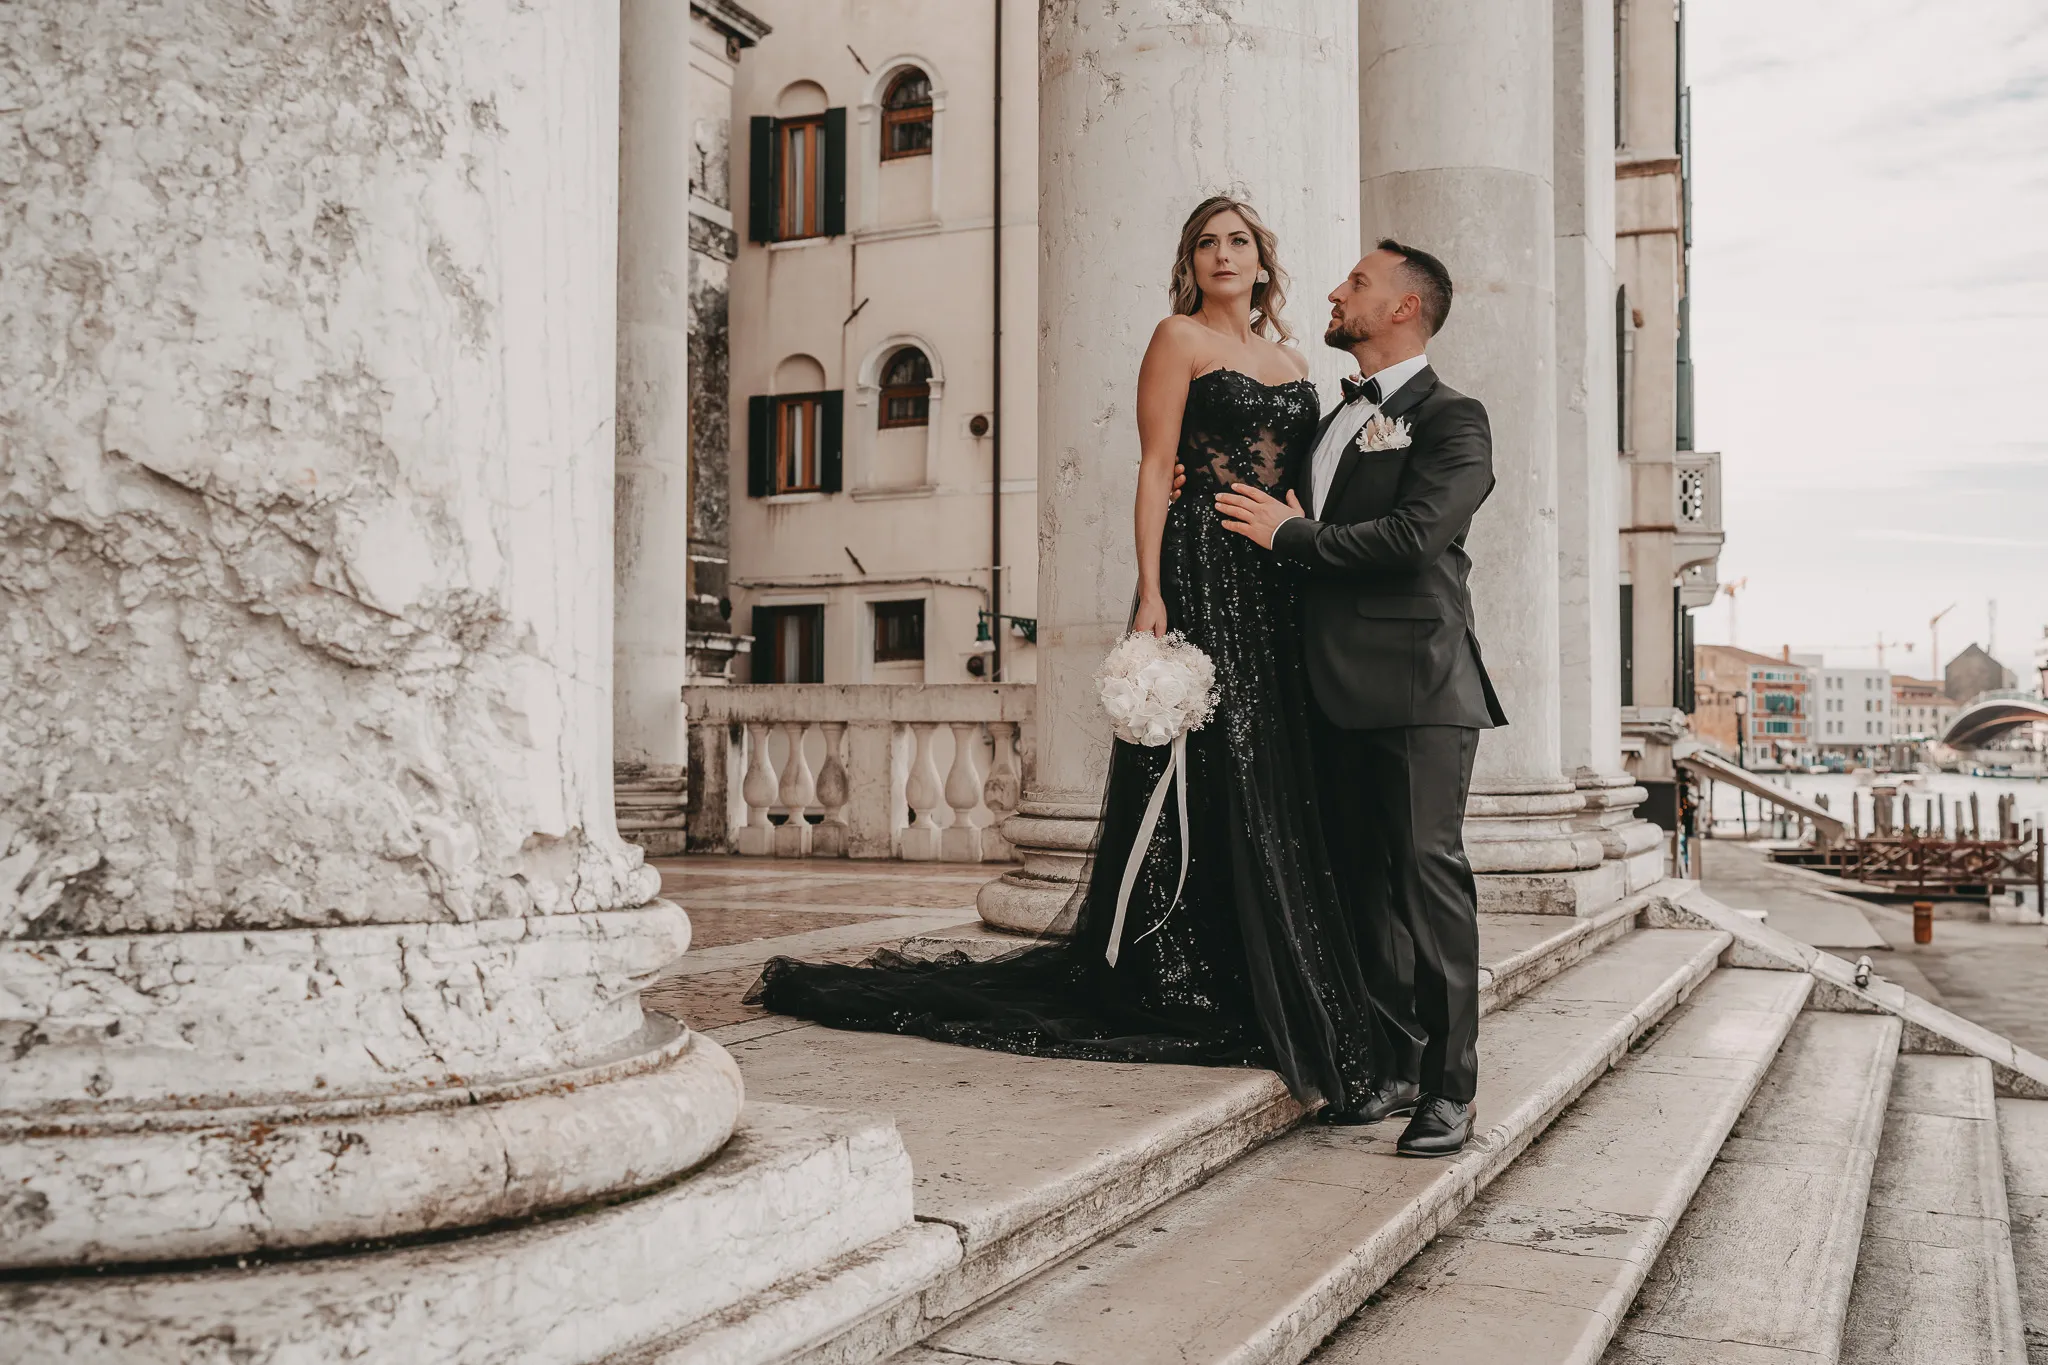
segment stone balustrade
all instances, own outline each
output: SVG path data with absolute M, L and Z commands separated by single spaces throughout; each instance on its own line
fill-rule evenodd
M 1011 862 L 1016 855 L 999 827 L 1020 802 L 1036 688 L 1025 684 L 890 685 L 769 684 L 684 688 L 690 735 L 689 850 L 769 857 L 838 857 L 985 862 Z

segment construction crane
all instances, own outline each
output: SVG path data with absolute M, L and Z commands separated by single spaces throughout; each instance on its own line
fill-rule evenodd
M 1942 665 L 1939 647 L 1938 625 L 1940 620 L 1955 609 L 1956 603 L 1952 603 L 1937 613 L 1929 620 L 1931 639 L 1930 668 L 1939 682 Z
M 1739 648 L 1739 635 L 1737 627 L 1737 595 L 1739 590 L 1746 589 L 1748 579 L 1746 577 L 1723 584 L 1721 590 L 1729 600 L 1729 645 Z

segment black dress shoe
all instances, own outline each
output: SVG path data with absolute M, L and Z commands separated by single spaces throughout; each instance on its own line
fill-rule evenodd
M 1405 1156 L 1434 1158 L 1452 1155 L 1460 1151 L 1470 1136 L 1474 1112 L 1471 1103 L 1453 1101 L 1438 1095 L 1427 1095 L 1422 1098 L 1412 1118 L 1397 1143 L 1397 1154 Z
M 1388 1118 L 1414 1113 L 1420 1096 L 1419 1086 L 1414 1082 L 1394 1081 L 1375 1088 L 1366 1095 L 1364 1104 L 1356 1109 L 1325 1108 L 1318 1113 L 1318 1122 L 1334 1125 L 1373 1125 Z

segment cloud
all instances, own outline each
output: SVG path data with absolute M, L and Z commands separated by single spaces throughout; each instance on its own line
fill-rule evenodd
M 1938 532 L 1915 528 L 1859 528 L 1853 533 L 1857 539 L 1922 544 L 1939 544 L 1994 548 L 2048 549 L 2048 540 L 2033 540 Z

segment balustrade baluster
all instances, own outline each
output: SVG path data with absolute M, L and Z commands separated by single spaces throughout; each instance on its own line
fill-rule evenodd
M 785 822 L 777 829 L 774 842 L 775 856 L 787 858 L 809 857 L 812 845 L 812 827 L 807 818 L 807 811 L 815 796 L 815 779 L 809 763 L 803 752 L 803 742 L 808 726 L 801 722 L 786 722 L 780 727 L 787 743 L 787 753 L 780 775 L 779 796 L 786 813 Z
M 915 753 L 908 776 L 906 798 L 914 817 L 898 838 L 898 856 L 906 860 L 936 861 L 942 856 L 941 839 L 943 831 L 937 820 L 943 792 L 933 752 L 933 739 L 938 728 L 935 722 L 911 722 L 915 742 Z
M 747 822 L 737 833 L 735 844 L 737 853 L 750 856 L 768 856 L 773 854 L 775 830 L 769 818 L 769 809 L 776 799 L 778 784 L 768 753 L 769 727 L 764 722 L 746 722 L 747 759 L 742 795 L 747 807 Z
M 816 799 L 823 812 L 823 821 L 811 829 L 811 854 L 815 857 L 845 857 L 849 851 L 849 822 L 846 809 L 851 796 L 851 786 L 842 756 L 846 722 L 825 721 L 818 723 L 824 743 L 824 757 L 816 782 Z
M 982 804 L 982 779 L 979 767 L 981 742 L 981 722 L 950 722 L 954 740 L 954 754 L 945 783 L 945 797 L 952 813 L 951 822 L 942 834 L 942 853 L 947 860 L 969 862 L 982 860 L 982 836 L 989 822 L 989 813 Z
M 990 721 L 987 726 L 992 746 L 990 768 L 983 787 L 983 803 L 989 813 L 989 822 L 982 834 L 982 861 L 1011 861 L 1015 858 L 1014 847 L 1002 834 L 1004 821 L 1017 809 L 1021 799 L 1022 783 L 1018 760 L 1018 724 L 1010 721 Z

